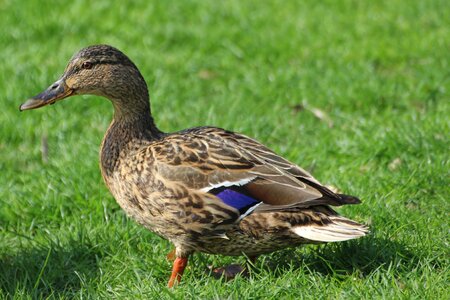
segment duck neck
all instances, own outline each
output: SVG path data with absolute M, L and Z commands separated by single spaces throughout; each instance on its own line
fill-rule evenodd
M 101 148 L 100 158 L 103 176 L 111 175 L 120 163 L 119 159 L 123 153 L 128 153 L 138 149 L 143 145 L 149 142 L 160 139 L 165 134 L 157 128 L 151 114 L 148 96 L 144 99 L 129 101 L 134 105 L 120 105 L 127 102 L 117 101 L 112 100 L 114 107 L 114 117 L 104 137 Z

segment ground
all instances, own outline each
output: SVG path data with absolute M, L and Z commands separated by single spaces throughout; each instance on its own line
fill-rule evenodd
M 0 298 L 85 298 L 146 299 L 158 297 L 173 299 L 197 298 L 215 299 L 449 299 L 449 239 L 450 19 L 450 5 L 445 1 L 153 1 L 134 1 L 128 4 L 97 1 L 46 2 L 5 0 L 0 3 L 0 94 L 2 101 L 0 114 Z M 35 111 L 19 113 L 18 106 L 29 97 L 41 91 L 59 77 L 72 54 L 85 46 L 97 43 L 111 44 L 128 54 L 141 70 L 149 86 L 155 120 L 162 130 L 171 131 L 201 125 L 214 125 L 243 133 L 256 138 L 287 158 L 310 171 L 321 181 L 362 199 L 363 204 L 339 209 L 342 214 L 370 226 L 371 232 L 366 238 L 340 243 L 291 249 L 260 257 L 247 278 L 242 277 L 226 282 L 208 275 L 208 265 L 219 266 L 231 263 L 244 263 L 246 259 L 198 254 L 193 257 L 180 286 L 173 290 L 165 288 L 171 266 L 166 257 L 171 245 L 125 217 L 103 184 L 98 165 L 98 148 L 112 115 L 112 107 L 108 101 L 94 96 L 75 97 Z

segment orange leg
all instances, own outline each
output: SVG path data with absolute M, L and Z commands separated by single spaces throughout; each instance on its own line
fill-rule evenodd
M 188 258 L 180 257 L 176 257 L 175 261 L 174 262 L 171 276 L 168 283 L 168 287 L 171 288 L 175 285 L 179 283 L 181 279 L 183 273 L 188 261 Z

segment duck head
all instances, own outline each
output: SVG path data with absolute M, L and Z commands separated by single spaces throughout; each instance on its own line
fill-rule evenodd
M 113 102 L 116 114 L 130 111 L 143 110 L 149 113 L 148 93 L 147 86 L 141 74 L 135 65 L 127 56 L 117 49 L 108 45 L 94 45 L 81 50 L 71 58 L 62 76 L 44 91 L 28 100 L 20 106 L 20 111 L 35 109 L 49 104 L 53 104 L 58 101 L 74 95 L 88 94 L 102 96 L 109 99 Z

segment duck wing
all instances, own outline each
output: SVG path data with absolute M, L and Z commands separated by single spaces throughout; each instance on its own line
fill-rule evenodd
M 292 210 L 320 205 L 339 205 L 360 203 L 359 199 L 355 197 L 334 193 L 324 186 L 305 170 L 281 157 L 257 141 L 246 136 L 221 129 L 212 127 L 200 127 L 183 131 L 166 136 L 162 141 L 155 143 L 152 147 L 154 163 L 159 175 L 166 181 L 181 184 L 191 191 L 204 193 L 215 196 L 221 200 L 215 205 L 222 205 L 226 208 L 232 207 L 239 211 L 238 218 L 245 216 L 254 211 L 277 211 Z

